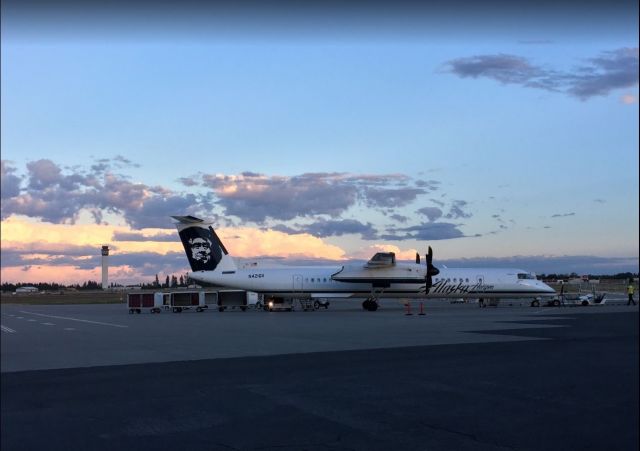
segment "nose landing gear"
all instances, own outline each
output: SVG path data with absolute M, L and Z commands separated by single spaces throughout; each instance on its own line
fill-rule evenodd
M 368 311 L 375 311 L 378 309 L 378 305 L 377 300 L 370 298 L 366 300 L 362 303 L 363 310 L 364 309 Z

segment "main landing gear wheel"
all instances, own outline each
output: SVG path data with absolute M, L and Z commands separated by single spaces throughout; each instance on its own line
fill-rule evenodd
M 375 301 L 370 299 L 366 299 L 362 304 L 363 309 L 367 310 L 368 311 L 376 311 L 378 307 L 378 303 Z

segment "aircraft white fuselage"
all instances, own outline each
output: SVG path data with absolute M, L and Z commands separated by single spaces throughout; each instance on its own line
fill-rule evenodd
M 191 279 L 210 284 L 256 292 L 275 297 L 314 298 L 367 298 L 372 296 L 372 291 L 381 297 L 390 298 L 477 298 L 481 297 L 494 298 L 509 298 L 547 296 L 556 294 L 554 290 L 525 271 L 516 269 L 480 268 L 442 268 L 438 276 L 433 278 L 433 285 L 425 297 L 425 265 L 397 263 L 393 272 L 407 276 L 407 281 L 398 283 L 381 281 L 377 284 L 373 277 L 366 277 L 366 282 L 351 281 L 347 282 L 335 280 L 347 267 L 341 266 L 265 268 L 255 267 L 230 271 L 200 271 L 188 273 Z M 416 281 L 409 281 L 412 275 Z

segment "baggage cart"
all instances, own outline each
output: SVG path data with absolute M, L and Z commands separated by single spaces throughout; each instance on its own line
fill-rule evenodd
M 140 314 L 143 308 L 149 308 L 151 313 L 160 313 L 161 309 L 162 303 L 158 303 L 156 298 L 153 293 L 137 293 L 127 293 L 127 305 L 130 314 L 136 313 Z
M 179 291 L 171 293 L 171 301 L 170 305 L 174 313 L 179 313 L 190 308 L 194 308 L 198 313 L 209 307 L 205 303 L 205 296 L 203 291 Z
M 248 301 L 247 292 L 243 290 L 219 290 L 218 293 L 218 310 L 222 312 L 229 308 L 233 309 L 238 308 L 243 311 L 247 311 Z
M 169 292 L 156 292 L 154 295 L 154 300 L 156 304 L 157 307 L 161 307 L 165 309 L 166 310 L 170 309 L 171 299 L 171 293 Z

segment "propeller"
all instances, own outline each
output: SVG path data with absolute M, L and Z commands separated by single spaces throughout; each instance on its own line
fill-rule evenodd
M 426 255 L 426 261 L 427 269 L 425 279 L 425 294 L 426 296 L 429 292 L 432 285 L 432 277 L 439 274 L 439 269 L 435 267 L 432 263 L 433 256 L 433 252 L 431 246 L 428 247 L 428 252 Z

